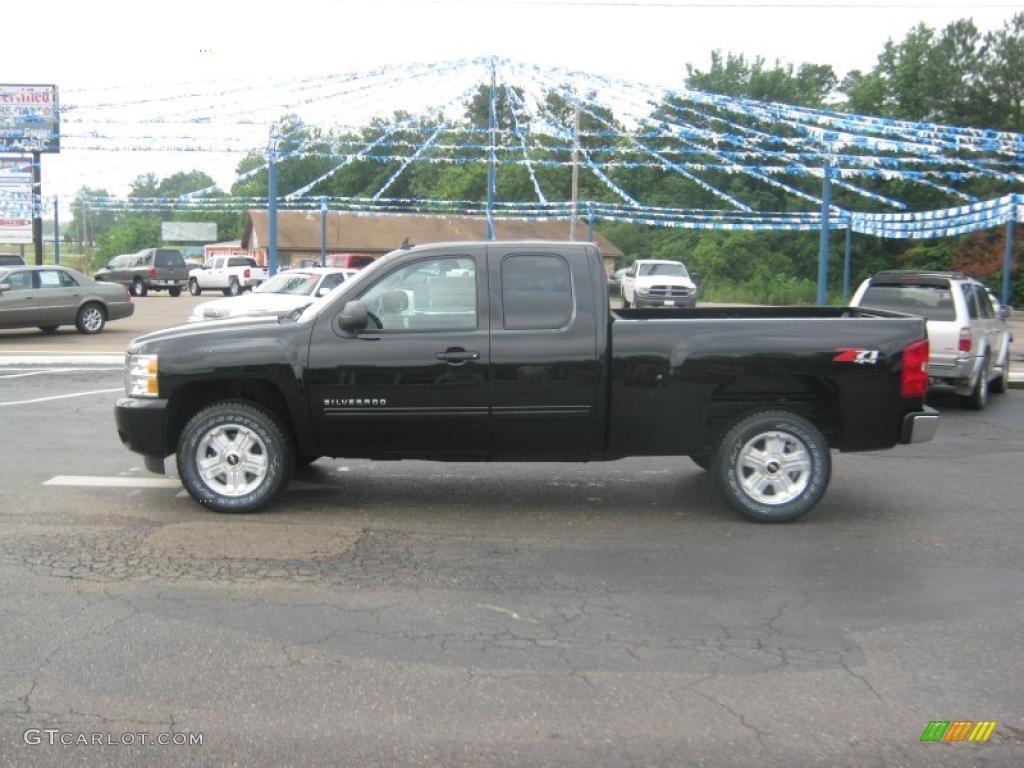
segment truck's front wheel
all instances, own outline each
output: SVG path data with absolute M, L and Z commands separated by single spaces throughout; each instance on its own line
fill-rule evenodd
M 270 413 L 246 401 L 223 401 L 205 408 L 190 419 L 179 438 L 177 454 L 178 473 L 184 486 L 195 500 L 219 512 L 252 512 L 271 502 L 288 485 L 293 469 L 293 450 L 284 430 Z
M 719 491 L 731 506 L 746 516 L 760 522 L 786 522 L 799 517 L 816 505 L 828 487 L 831 471 L 831 459 L 826 441 L 816 427 L 804 418 L 785 411 L 765 411 L 752 414 L 740 420 L 725 433 L 715 453 L 710 470 Z

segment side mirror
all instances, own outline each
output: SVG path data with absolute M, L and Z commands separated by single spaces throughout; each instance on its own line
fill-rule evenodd
M 0 294 L 9 289 L 9 285 L 5 283 L 0 283 Z
M 699 283 L 700 279 L 700 273 L 696 272 L 690 272 L 689 274 L 691 279 L 695 284 Z
M 320 287 L 316 293 L 316 297 L 322 297 L 328 295 L 332 289 L 325 287 Z
M 369 318 L 368 311 L 364 303 L 359 300 L 351 300 L 345 304 L 338 317 L 337 322 L 340 328 L 345 331 L 354 332 L 365 329 L 369 324 Z
M 1000 307 L 1000 316 L 1003 321 L 1008 321 L 1012 315 L 1013 309 L 1011 306 L 1004 305 Z

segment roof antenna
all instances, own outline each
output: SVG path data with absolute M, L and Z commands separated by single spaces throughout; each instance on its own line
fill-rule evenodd
M 406 236 L 399 247 L 400 250 L 407 250 L 413 247 L 413 245 L 410 241 L 408 236 Z

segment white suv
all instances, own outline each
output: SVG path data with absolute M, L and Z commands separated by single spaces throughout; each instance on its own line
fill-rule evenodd
M 951 389 L 959 395 L 965 405 L 979 410 L 985 407 L 989 393 L 1005 393 L 1009 374 L 1009 358 L 1011 335 L 1006 322 L 1011 308 L 994 308 L 985 285 L 961 273 L 913 271 L 885 271 L 877 274 L 860 285 L 850 305 L 923 316 L 926 320 L 930 349 L 928 367 L 929 387 Z
M 691 308 L 696 306 L 697 288 L 682 262 L 668 260 L 637 260 L 625 273 L 621 282 L 621 294 L 624 308 L 680 307 Z

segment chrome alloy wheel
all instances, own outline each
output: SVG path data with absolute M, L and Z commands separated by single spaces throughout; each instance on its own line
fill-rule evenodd
M 204 434 L 199 441 L 196 451 L 196 467 L 203 482 L 213 491 L 227 497 L 242 497 L 254 491 L 266 480 L 269 465 L 267 447 L 259 435 L 251 429 L 237 424 L 224 424 L 215 427 Z
M 94 333 L 103 327 L 104 320 L 103 313 L 97 306 L 90 306 L 82 311 L 81 319 L 81 323 L 84 329 L 89 333 Z
M 736 459 L 736 475 L 745 494 L 758 503 L 772 506 L 785 504 L 800 496 L 806 489 L 811 479 L 812 465 L 810 454 L 804 442 L 790 433 L 779 431 L 769 431 L 758 434 L 744 444 Z

